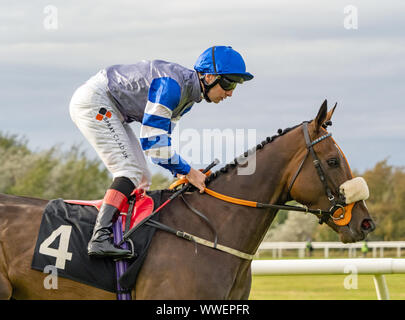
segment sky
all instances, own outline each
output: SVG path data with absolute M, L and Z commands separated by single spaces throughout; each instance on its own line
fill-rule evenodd
M 405 2 L 400 0 L 374 1 L 326 1 L 316 0 L 304 1 L 212 1 L 168 0 L 142 1 L 75 1 L 5 1 L 0 2 L 0 132 L 25 137 L 33 150 L 44 150 L 56 145 L 68 150 L 73 144 L 80 144 L 90 157 L 97 156 L 71 120 L 69 114 L 69 102 L 75 90 L 89 78 L 103 68 L 115 64 L 130 64 L 142 60 L 160 59 L 178 63 L 191 69 L 199 54 L 212 45 L 230 45 L 244 56 L 248 71 L 255 75 L 254 79 L 237 87 L 232 97 L 219 104 L 198 103 L 180 122 L 177 137 L 181 155 L 192 147 L 200 150 L 200 157 L 194 157 L 191 166 L 200 169 L 216 157 L 225 163 L 256 143 L 276 133 L 277 129 L 289 127 L 314 118 L 325 98 L 330 108 L 337 102 L 332 126 L 329 130 L 345 154 L 352 168 L 361 172 L 371 168 L 379 161 L 387 159 L 389 164 L 403 167 L 405 163 L 405 91 Z M 228 150 L 217 151 L 204 141 L 207 130 L 235 136 L 240 132 L 244 138 L 243 143 L 235 144 Z M 149 164 L 152 172 L 166 172 L 155 165 Z M 135 123 L 131 125 L 138 136 L 140 125 Z

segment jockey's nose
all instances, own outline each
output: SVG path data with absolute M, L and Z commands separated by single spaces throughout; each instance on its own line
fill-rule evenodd
M 232 97 L 233 91 L 234 90 L 228 90 L 230 91 L 226 91 L 225 90 L 226 96 L 231 97 Z

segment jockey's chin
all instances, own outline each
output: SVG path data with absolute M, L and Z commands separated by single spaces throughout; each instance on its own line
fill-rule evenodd
M 223 101 L 225 98 L 219 97 L 210 101 L 215 102 L 213 103 L 217 104 Z
M 224 94 L 214 95 L 213 94 L 211 98 L 210 96 L 210 100 L 214 103 L 217 104 L 221 102 L 231 96 L 231 95 L 226 94 L 225 90 L 224 92 L 223 90 Z

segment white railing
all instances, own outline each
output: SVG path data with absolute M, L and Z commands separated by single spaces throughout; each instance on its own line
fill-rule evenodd
M 297 259 L 293 260 L 256 260 L 252 261 L 252 274 L 257 275 L 316 275 L 353 274 L 369 274 L 374 275 L 374 281 L 378 300 L 389 300 L 389 293 L 384 274 L 392 274 L 405 273 L 405 259 L 376 258 L 378 259 L 365 258 L 363 259 L 309 259 L 301 260 Z
M 282 258 L 282 250 L 298 250 L 298 257 L 301 258 L 305 257 L 306 242 L 263 242 L 258 249 L 258 255 L 266 250 L 272 250 L 274 258 Z M 339 242 L 311 242 L 313 249 L 324 249 L 324 258 L 329 258 L 329 249 L 347 249 L 349 258 L 356 257 L 356 250 L 362 248 L 364 242 L 361 242 L 346 244 Z M 368 241 L 367 244 L 368 248 L 372 251 L 373 258 L 377 258 L 379 250 L 379 258 L 384 258 L 384 248 L 396 248 L 396 257 L 401 258 L 401 249 L 405 247 L 405 241 Z

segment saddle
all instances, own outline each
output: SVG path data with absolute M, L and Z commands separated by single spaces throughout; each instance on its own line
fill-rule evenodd
M 58 275 L 112 292 L 117 293 L 120 300 L 130 300 L 130 291 L 134 286 L 139 272 L 145 259 L 156 228 L 173 234 L 180 238 L 240 256 L 244 258 L 251 256 L 227 247 L 217 244 L 217 237 L 214 229 L 215 241 L 211 242 L 182 231 L 174 229 L 159 222 L 160 210 L 178 196 L 184 193 L 192 187 L 188 184 L 175 192 L 168 190 L 158 190 L 146 193 L 140 190 L 135 190 L 131 196 L 136 197 L 136 202 L 130 202 L 121 210 L 122 215 L 122 227 L 125 232 L 121 241 L 116 244 L 120 245 L 124 241 L 130 240 L 132 247 L 132 256 L 134 260 L 119 277 L 118 282 L 114 278 L 114 261 L 110 259 L 102 259 L 89 257 L 87 253 L 87 246 L 92 234 L 98 211 L 102 204 L 103 200 L 88 201 L 55 199 L 49 202 L 45 208 L 41 223 L 38 237 L 34 252 L 31 268 L 43 271 L 53 266 L 58 269 Z M 185 199 L 181 197 L 188 207 L 206 221 L 212 227 L 207 218 L 189 205 Z M 216 158 L 209 166 L 201 172 L 206 173 L 219 162 Z M 54 248 L 57 237 L 60 237 L 58 247 Z M 128 219 L 128 213 L 132 218 Z
M 99 209 L 102 204 L 103 200 L 72 200 L 56 199 L 49 201 L 44 210 L 32 261 L 31 268 L 44 272 L 46 267 L 53 266 L 57 269 L 57 275 L 115 293 L 122 289 L 131 290 L 134 286 L 139 272 L 145 259 L 156 228 L 143 224 L 138 224 L 148 218 L 155 208 L 160 205 L 164 189 L 145 193 L 140 190 L 135 190 L 132 195 L 136 200 L 132 207 L 130 202 L 121 210 L 123 232 L 136 227 L 136 232 L 132 233 L 129 239 L 132 245 L 134 254 L 132 258 L 127 260 L 128 266 L 126 272 L 119 277 L 119 284 L 121 288 L 117 288 L 117 280 L 115 276 L 115 262 L 108 258 L 102 259 L 87 256 L 87 245 L 90 240 Z M 154 221 L 159 221 L 159 212 L 149 218 Z M 127 213 L 132 208 L 132 214 Z
M 135 204 L 132 208 L 130 200 L 125 204 L 121 210 L 122 222 L 123 228 L 123 232 L 125 232 L 125 227 L 127 229 L 131 229 L 136 226 L 147 217 L 152 214 L 154 207 L 154 201 L 152 197 L 148 195 L 141 189 L 136 189 L 132 192 L 131 197 L 135 200 Z M 98 200 L 63 200 L 67 203 L 88 206 L 95 206 L 99 211 L 103 203 L 103 199 Z M 127 216 L 130 216 L 130 223 L 128 227 L 127 220 Z M 131 206 L 131 213 L 130 211 Z

